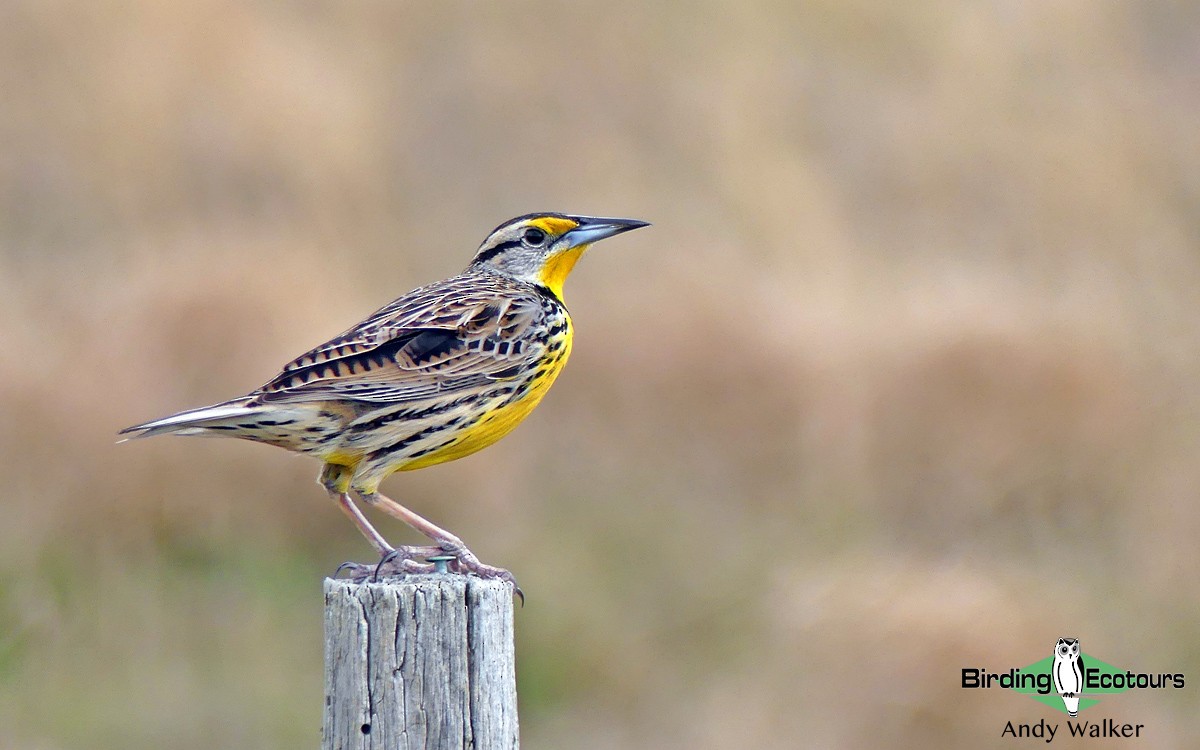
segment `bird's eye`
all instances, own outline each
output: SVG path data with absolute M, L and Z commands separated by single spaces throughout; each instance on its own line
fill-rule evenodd
M 543 230 L 532 227 L 525 230 L 523 237 L 524 242 L 529 245 L 535 247 L 539 246 L 545 242 L 546 234 Z

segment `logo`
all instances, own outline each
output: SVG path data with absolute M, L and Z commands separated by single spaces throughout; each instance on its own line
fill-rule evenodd
M 1129 690 L 1175 690 L 1185 688 L 1186 681 L 1183 673 L 1156 672 L 1150 673 L 1118 668 L 1082 651 L 1079 638 L 1058 638 L 1051 655 L 1023 667 L 1010 668 L 1006 671 L 994 671 L 981 667 L 969 667 L 961 669 L 961 688 L 966 689 L 1006 689 L 1029 697 L 1068 717 L 1066 737 L 1127 738 L 1144 736 L 1145 725 L 1138 723 L 1120 723 L 1112 719 L 1095 722 L 1078 719 L 1079 713 L 1111 697 Z M 1002 737 L 1025 738 L 1040 738 L 1052 742 L 1060 726 L 1043 718 L 1034 724 L 1008 721 L 1001 733 Z

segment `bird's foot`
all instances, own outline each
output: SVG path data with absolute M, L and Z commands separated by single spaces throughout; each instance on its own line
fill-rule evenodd
M 343 574 L 350 580 L 360 583 L 368 581 L 377 582 L 382 578 L 417 573 L 448 572 L 473 575 L 486 579 L 502 580 L 512 585 L 515 593 L 524 605 L 524 595 L 510 571 L 483 563 L 471 551 L 461 544 L 447 543 L 440 546 L 398 546 L 385 554 L 377 564 L 343 562 L 334 573 L 334 578 Z
M 473 575 L 485 579 L 500 580 L 511 584 L 523 607 L 525 595 L 516 582 L 514 575 L 508 570 L 482 563 L 475 554 L 461 544 L 445 543 L 439 548 L 443 554 L 455 558 L 449 562 L 448 567 L 454 572 Z
M 381 577 L 396 576 L 401 576 L 412 573 L 433 573 L 436 567 L 430 562 L 421 562 L 416 558 L 425 558 L 442 553 L 440 548 L 431 546 L 399 546 L 384 555 L 374 569 L 373 580 L 378 581 Z
M 441 548 L 429 546 L 402 546 L 392 549 L 383 555 L 379 562 L 374 564 L 360 563 L 350 561 L 342 563 L 335 572 L 334 577 L 345 573 L 347 578 L 359 583 L 367 581 L 376 582 L 382 577 L 399 576 L 411 573 L 428 573 L 434 571 L 434 564 L 419 562 L 417 558 L 423 558 L 442 553 Z

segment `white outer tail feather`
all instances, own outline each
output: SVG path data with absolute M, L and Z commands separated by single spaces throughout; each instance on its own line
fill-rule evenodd
M 184 435 L 229 435 L 221 432 L 210 433 L 205 428 L 215 426 L 242 423 L 262 410 L 262 406 L 250 406 L 243 402 L 227 402 L 221 404 L 189 410 L 163 418 L 130 427 L 122 430 L 122 434 L 135 433 L 118 442 L 169 433 Z

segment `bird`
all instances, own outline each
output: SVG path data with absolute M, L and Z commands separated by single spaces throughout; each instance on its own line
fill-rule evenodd
M 165 434 L 238 438 L 271 445 L 318 458 L 323 464 L 317 481 L 381 557 L 375 566 L 348 563 L 354 575 L 431 571 L 439 558 L 445 570 L 516 583 L 510 571 L 483 563 L 457 536 L 379 492 L 380 482 L 394 472 L 419 469 L 471 455 L 507 435 L 539 404 L 566 363 L 572 349 L 574 325 L 563 301 L 563 282 L 592 243 L 648 225 L 642 220 L 531 212 L 502 223 L 486 237 L 463 273 L 409 291 L 342 333 L 288 362 L 274 378 L 244 396 L 120 429 L 126 440 Z M 430 540 L 430 545 L 391 546 L 369 521 L 354 498 L 404 522 Z
M 1074 638 L 1059 638 L 1055 647 L 1052 668 L 1053 681 L 1056 690 L 1062 698 L 1069 717 L 1076 717 L 1083 688 L 1084 661 L 1081 654 L 1079 640 Z

